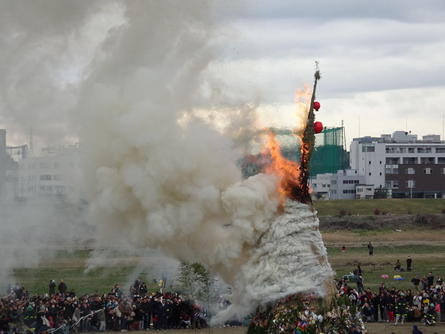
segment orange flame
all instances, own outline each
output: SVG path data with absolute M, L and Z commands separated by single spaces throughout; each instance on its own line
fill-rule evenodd
M 274 134 L 269 131 L 268 134 L 268 141 L 266 145 L 268 155 L 270 155 L 271 161 L 270 165 L 266 167 L 266 172 L 272 174 L 277 175 L 279 179 L 278 188 L 281 203 L 283 203 L 287 197 L 298 201 L 298 191 L 301 187 L 299 182 L 300 176 L 300 166 L 297 162 L 289 160 L 282 156 L 280 145 Z
M 278 188 L 281 203 L 284 204 L 284 201 L 288 198 L 294 200 L 301 201 L 305 185 L 301 184 L 301 176 L 302 172 L 300 164 L 294 161 L 289 160 L 283 157 L 279 143 L 274 134 L 270 131 L 268 131 L 268 138 L 266 146 L 267 154 L 270 155 L 271 162 L 265 170 L 266 173 L 277 175 L 279 179 Z M 298 119 L 294 133 L 301 143 L 300 148 L 300 152 L 303 159 L 308 157 L 308 154 L 310 150 L 310 144 L 302 142 L 302 134 L 306 126 L 307 118 L 309 111 L 312 92 L 309 86 L 305 86 L 305 89 L 297 91 L 296 95 L 297 109 L 297 119 Z M 304 161 L 304 165 L 308 167 L 308 161 Z

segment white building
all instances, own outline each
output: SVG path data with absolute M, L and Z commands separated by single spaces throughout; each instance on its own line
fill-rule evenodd
M 357 185 L 356 186 L 356 199 L 373 199 L 374 197 L 374 193 L 375 189 L 373 185 L 365 185 L 359 184 Z
M 369 137 L 355 138 L 352 142 L 350 148 L 350 167 L 364 177 L 364 184 L 372 185 L 376 188 L 388 189 L 396 197 L 407 197 L 409 192 L 411 197 L 442 197 L 445 193 L 445 185 L 444 181 L 445 169 L 439 166 L 445 167 L 445 142 L 440 141 L 440 135 L 427 135 L 418 141 L 417 136 L 403 131 L 397 131 L 390 135 L 383 135 L 379 137 Z M 424 175 L 432 175 L 427 177 Z
M 310 179 L 309 184 L 310 182 L 311 191 L 317 199 L 330 199 L 330 188 L 332 180 L 334 174 L 330 173 L 323 173 L 321 174 L 317 174 L 316 177 Z
M 356 186 L 364 183 L 364 176 L 360 175 L 357 170 L 348 169 L 350 170 L 339 170 L 333 177 L 331 181 L 330 192 L 330 199 L 352 199 L 356 198 Z
M 349 169 L 350 170 L 340 170 L 335 173 L 331 173 L 319 174 L 310 180 L 313 196 L 318 199 L 329 199 L 333 200 L 340 199 L 356 199 L 356 187 L 363 184 L 365 179 L 363 175 L 359 175 L 358 171 Z
M 29 156 L 19 161 L 19 166 L 17 172 L 16 196 L 22 198 L 28 198 L 36 196 L 62 196 L 75 197 L 78 195 L 79 175 L 79 150 L 78 145 L 66 147 L 52 147 L 42 150 L 42 155 L 38 156 Z
M 8 152 L 8 148 L 6 145 L 6 129 L 0 129 L 0 197 L 6 196 L 13 197 L 12 193 L 13 193 L 15 181 L 15 175 L 17 168 L 17 162 L 12 159 Z

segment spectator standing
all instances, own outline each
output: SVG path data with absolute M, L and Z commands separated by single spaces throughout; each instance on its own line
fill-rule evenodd
M 58 290 L 60 294 L 64 295 L 67 291 L 67 286 L 64 281 L 63 279 L 61 280 L 60 281 L 60 282 L 58 286 Z
M 401 271 L 401 265 L 400 260 L 397 260 L 395 264 L 394 269 L 396 271 Z
M 372 244 L 370 240 L 367 246 L 369 255 L 370 256 L 372 256 L 374 251 L 374 246 Z
M 434 277 L 432 273 L 433 272 L 429 272 L 427 276 L 427 284 L 428 288 L 432 286 L 433 286 L 434 282 Z
M 55 294 L 56 284 L 55 280 L 51 280 L 49 283 L 48 287 L 49 289 L 49 295 L 51 296 Z
M 406 265 L 407 271 L 412 271 L 412 259 L 409 255 L 406 261 Z
M 397 325 L 400 319 L 400 323 L 403 324 L 406 317 L 407 310 L 407 306 L 405 298 L 403 295 L 399 295 L 397 298 L 395 306 L 395 315 L 396 313 L 395 325 Z
M 418 290 L 420 282 L 420 279 L 416 276 L 417 277 L 413 277 L 411 280 L 411 281 L 417 290 Z

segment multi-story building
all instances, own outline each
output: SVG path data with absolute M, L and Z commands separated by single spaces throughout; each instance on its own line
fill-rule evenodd
M 337 171 L 337 173 L 329 173 L 319 174 L 310 180 L 310 183 L 314 196 L 319 199 L 353 199 L 357 198 L 356 191 L 356 187 L 359 185 L 363 185 L 364 181 L 364 176 L 359 174 L 357 170 L 346 169 Z
M 376 188 L 385 189 L 395 197 L 445 197 L 445 142 L 440 140 L 440 135 L 433 135 L 423 136 L 422 140 L 418 140 L 417 136 L 403 131 L 397 131 L 390 135 L 383 135 L 379 137 L 368 137 L 356 138 L 352 141 L 350 151 L 350 167 L 365 177 L 364 184 L 372 185 Z
M 311 191 L 317 199 L 330 199 L 330 188 L 332 180 L 334 174 L 332 173 L 321 173 L 323 174 L 318 174 L 314 177 L 310 179 L 310 183 Z
M 340 170 L 335 174 L 331 180 L 330 193 L 330 199 L 352 199 L 356 198 L 356 187 L 360 184 L 364 184 L 364 176 L 359 174 L 357 170 L 349 169 L 345 170 Z
M 8 148 L 6 145 L 6 129 L 0 129 L 0 196 L 7 196 L 7 194 L 13 192 L 13 185 L 15 180 L 14 175 L 17 168 L 17 162 L 12 159 L 8 153 Z
M 78 193 L 79 175 L 78 169 L 79 161 L 79 149 L 77 145 L 69 146 L 44 148 L 40 156 L 29 156 L 19 162 L 19 167 L 17 171 L 17 177 L 16 196 L 20 198 L 30 198 L 36 196 L 71 196 L 75 197 Z
M 16 162 L 18 162 L 24 159 L 28 156 L 28 145 L 19 145 L 17 146 L 7 146 L 6 149 L 7 154 Z

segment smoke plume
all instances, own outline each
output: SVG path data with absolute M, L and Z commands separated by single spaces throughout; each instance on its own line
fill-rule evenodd
M 216 1 L 201 0 L 123 1 L 99 1 L 85 2 L 37 0 L 33 2 L 7 1 L 5 23 L 14 17 L 12 26 L 2 23 L 9 35 L 1 42 L 16 49 L 1 52 L 0 59 L 12 60 L 13 54 L 19 54 L 13 67 L 2 66 L 2 106 L 9 111 L 4 118 L 5 122 L 19 122 L 24 129 L 31 127 L 39 129 L 42 139 L 79 137 L 82 156 L 83 188 L 81 195 L 89 204 L 88 221 L 95 226 L 95 248 L 100 249 L 160 249 L 166 254 L 183 261 L 200 262 L 235 287 L 241 267 L 250 261 L 253 247 L 271 225 L 279 203 L 276 176 L 261 174 L 243 180 L 238 164 L 248 146 L 246 138 L 256 131 L 254 115 L 256 103 L 250 104 L 237 98 L 215 78 L 215 65 L 222 53 L 216 41 L 220 40 L 222 18 Z M 258 301 L 254 297 L 243 301 L 243 305 Z M 84 231 L 76 231 L 78 237 L 90 235 Z M 241 278 L 250 277 L 245 268 Z M 89 264 L 101 263 L 96 257 Z
M 244 153 L 236 129 L 251 117 L 251 112 L 242 113 L 246 108 L 228 99 L 227 106 L 210 98 L 216 95 L 207 91 L 216 87 L 214 81 L 209 83 L 207 68 L 217 57 L 217 51 L 212 43 L 215 32 L 216 11 L 209 1 L 192 1 L 188 2 L 168 1 L 156 2 L 128 2 L 125 12 L 125 25 L 111 32 L 105 44 L 104 59 L 94 67 L 80 99 L 81 135 L 87 183 L 89 187 L 90 219 L 97 225 L 97 248 L 123 246 L 159 248 L 169 255 L 184 261 L 199 262 L 221 275 L 227 283 L 234 283 L 241 264 L 249 258 L 249 249 L 269 226 L 278 204 L 275 177 L 261 174 L 243 181 L 238 163 Z M 202 115 L 212 115 L 212 109 L 231 109 L 226 115 L 219 112 L 215 122 Z

